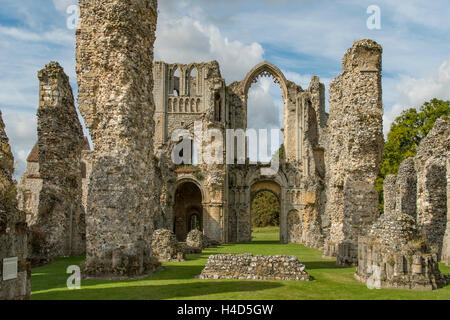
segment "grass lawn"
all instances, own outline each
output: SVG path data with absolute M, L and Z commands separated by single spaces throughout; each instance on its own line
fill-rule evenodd
M 33 269 L 31 282 L 32 288 L 32 299 L 36 300 L 45 299 L 85 299 L 89 300 L 102 299 L 222 299 L 230 300 L 237 299 L 259 300 L 268 299 L 284 299 L 288 300 L 299 299 L 443 299 L 450 300 L 450 285 L 442 289 L 431 291 L 415 291 L 386 289 L 376 290 L 371 290 L 353 278 L 355 267 L 344 268 L 336 266 L 334 260 L 323 259 L 321 251 L 294 244 L 278 244 L 279 237 L 277 228 L 266 228 L 254 230 L 254 241 L 250 244 L 231 244 L 205 250 L 202 254 L 190 255 L 185 262 L 163 264 L 164 270 L 141 280 L 125 281 L 102 281 L 90 280 L 82 281 L 82 288 L 78 290 L 67 290 L 66 281 L 69 275 L 65 273 L 67 266 L 81 263 L 84 257 L 60 259 L 49 265 Z M 203 268 L 209 255 L 220 253 L 249 253 L 267 255 L 296 255 L 306 266 L 306 271 L 316 279 L 312 282 L 292 281 L 258 281 L 236 280 L 200 280 L 195 278 Z M 446 274 L 450 274 L 450 267 L 441 266 L 441 271 Z

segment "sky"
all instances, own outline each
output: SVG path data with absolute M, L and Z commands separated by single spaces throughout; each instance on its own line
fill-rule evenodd
M 341 72 L 341 61 L 344 54 L 354 41 L 365 38 L 373 39 L 383 46 L 383 77 L 384 133 L 388 132 L 391 122 L 406 108 L 416 107 L 433 98 L 450 99 L 450 2 L 446 0 L 417 0 L 401 1 L 379 0 L 206 0 L 160 0 L 155 53 L 155 60 L 184 63 L 216 60 L 220 63 L 222 75 L 228 83 L 241 80 L 257 63 L 267 60 L 279 67 L 287 78 L 306 89 L 313 75 L 319 76 L 327 90 L 332 79 Z M 37 72 L 50 61 L 59 61 L 69 76 L 75 95 L 77 91 L 75 68 L 75 37 L 73 29 L 67 28 L 74 12 L 67 12 L 69 6 L 78 4 L 76 0 L 0 0 L 0 106 L 16 162 L 16 179 L 24 172 L 27 156 L 37 139 L 37 125 L 38 87 Z M 249 91 L 249 126 L 264 128 L 278 128 L 282 120 L 281 89 L 264 77 Z M 380 29 L 369 29 L 366 22 L 374 12 L 366 12 L 370 5 L 376 5 L 380 10 Z

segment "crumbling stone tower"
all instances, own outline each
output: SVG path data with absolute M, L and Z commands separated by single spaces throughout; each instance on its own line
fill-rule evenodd
M 151 255 L 150 244 L 154 227 L 152 221 L 156 202 L 157 182 L 154 175 L 153 146 L 154 113 L 152 64 L 157 16 L 157 0 L 114 1 L 100 0 L 80 0 L 80 28 L 76 30 L 77 42 L 77 70 L 79 90 L 79 109 L 90 131 L 94 146 L 92 169 L 87 206 L 87 252 L 85 273 L 92 276 L 135 276 L 153 271 L 154 265 Z
M 375 188 L 375 183 L 380 167 L 383 149 L 382 118 L 383 114 L 381 77 L 382 65 L 382 47 L 372 40 L 359 40 L 347 52 L 343 59 L 343 73 L 333 80 L 330 86 L 330 107 L 327 170 L 327 198 L 326 211 L 331 221 L 329 237 L 325 247 L 325 256 L 337 256 L 337 263 L 341 265 L 355 265 L 357 261 L 357 240 L 378 217 L 377 205 L 378 201 L 378 195 Z
M 55 62 L 51 62 L 42 70 L 38 72 L 39 82 L 38 134 L 38 148 L 39 174 L 42 181 L 42 188 L 39 195 L 38 215 L 32 229 L 32 235 L 31 239 L 34 263 L 47 262 L 54 258 L 85 253 L 84 230 L 84 211 L 81 204 L 82 187 L 81 178 L 81 155 L 84 144 L 83 132 L 78 117 L 74 103 L 74 99 L 68 78 L 59 64 Z
M 25 213 L 17 209 L 16 190 L 12 176 L 14 169 L 14 160 L 5 130 L 5 126 L 0 111 L 0 300 L 25 299 L 29 299 L 30 295 L 30 288 L 31 268 L 28 255 L 28 229 L 25 220 Z M 9 270 L 5 275 L 4 270 Z M 4 263 L 9 264 L 4 267 Z M 10 274 L 15 274 L 15 277 Z

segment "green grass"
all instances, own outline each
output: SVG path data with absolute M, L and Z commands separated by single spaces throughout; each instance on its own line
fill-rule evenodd
M 323 259 L 321 251 L 294 244 L 278 244 L 279 237 L 277 228 L 255 229 L 253 242 L 249 244 L 231 244 L 205 250 L 202 254 L 188 256 L 187 261 L 175 263 L 163 263 L 164 270 L 141 280 L 115 281 L 106 281 L 88 280 L 82 281 L 82 288 L 78 290 L 68 290 L 66 286 L 67 274 L 65 273 L 67 266 L 81 263 L 84 257 L 60 259 L 49 265 L 32 269 L 32 300 L 45 299 L 203 299 L 224 299 L 228 300 L 239 299 L 259 300 L 270 299 L 423 299 L 450 299 L 450 286 L 434 291 L 416 291 L 387 289 L 371 290 L 353 278 L 355 267 L 344 268 L 336 266 L 334 260 Z M 316 279 L 312 282 L 280 281 L 215 280 L 200 280 L 194 278 L 201 272 L 209 255 L 218 253 L 249 253 L 267 255 L 296 255 L 306 266 L 306 271 Z M 450 267 L 441 266 L 441 271 L 446 274 L 450 274 Z

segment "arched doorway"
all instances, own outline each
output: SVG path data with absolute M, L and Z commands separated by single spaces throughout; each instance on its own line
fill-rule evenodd
M 178 185 L 175 194 L 175 204 L 173 214 L 174 214 L 173 221 L 173 231 L 176 236 L 178 241 L 185 241 L 188 233 L 194 229 L 203 230 L 203 218 L 202 197 L 202 193 L 197 184 L 191 181 L 185 181 Z
M 268 180 L 260 181 L 253 184 L 250 189 L 250 205 L 251 233 L 256 229 L 254 228 L 267 227 L 280 227 L 282 209 L 281 194 L 281 187 L 277 182 Z M 278 237 L 277 241 L 280 241 L 280 231 L 278 230 Z

